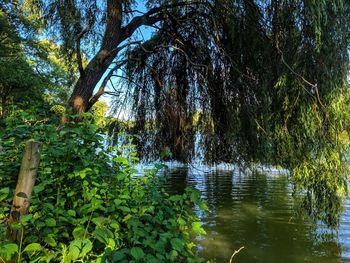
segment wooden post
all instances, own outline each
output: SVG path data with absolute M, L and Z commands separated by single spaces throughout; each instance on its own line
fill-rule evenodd
M 21 165 L 17 183 L 14 197 L 13 204 L 8 222 L 9 226 L 7 234 L 8 239 L 14 241 L 20 241 L 22 234 L 22 229 L 12 229 L 11 224 L 18 222 L 21 216 L 28 213 L 29 203 L 29 199 L 31 195 L 34 186 L 40 159 L 40 153 L 41 143 L 37 142 L 33 140 L 28 140 L 26 143 L 25 149 Z

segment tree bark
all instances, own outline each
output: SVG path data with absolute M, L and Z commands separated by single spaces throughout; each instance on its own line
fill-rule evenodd
M 122 0 L 108 0 L 106 12 L 107 16 L 106 26 L 100 50 L 88 64 L 83 73 L 78 80 L 71 96 L 69 100 L 69 104 L 73 109 L 75 113 L 79 114 L 84 112 L 91 108 L 90 99 L 92 98 L 94 89 L 114 59 L 118 52 L 117 48 L 121 41 L 120 39 L 122 20 Z
M 72 94 L 69 100 L 69 104 L 73 109 L 75 113 L 79 114 L 84 112 L 91 108 L 90 101 L 93 95 L 93 91 L 107 69 L 112 62 L 115 56 L 114 54 L 109 54 L 108 50 L 100 50 L 98 54 L 92 59 L 84 70 L 85 74 L 79 78 L 75 86 Z
M 7 235 L 7 239 L 14 241 L 20 241 L 22 234 L 23 229 L 15 229 L 11 228 L 11 224 L 13 224 L 19 221 L 21 216 L 28 213 L 29 203 L 28 201 L 31 195 L 34 186 L 40 159 L 40 148 L 41 144 L 33 140 L 28 140 L 26 144 L 18 179 L 17 183 L 13 202 L 8 223 L 9 225 Z
M 97 100 L 92 100 L 94 90 L 97 84 L 113 61 L 122 47 L 118 47 L 121 43 L 131 37 L 134 32 L 142 25 L 151 25 L 163 20 L 166 18 L 165 11 L 175 7 L 190 5 L 192 3 L 182 2 L 166 5 L 153 8 L 144 14 L 133 18 L 127 25 L 122 26 L 123 8 L 122 9 L 123 0 L 108 0 L 106 12 L 107 16 L 106 23 L 106 27 L 99 52 L 98 52 L 88 64 L 85 69 L 80 68 L 81 74 L 75 86 L 72 94 L 69 100 L 69 104 L 73 109 L 75 113 L 80 114 L 89 110 Z M 79 42 L 77 42 L 77 53 L 80 49 Z M 79 37 L 77 41 L 81 41 Z

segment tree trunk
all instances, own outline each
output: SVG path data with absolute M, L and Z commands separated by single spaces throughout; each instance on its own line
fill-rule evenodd
M 8 223 L 9 225 L 7 235 L 7 239 L 14 241 L 20 241 L 22 234 L 23 229 L 15 229 L 11 228 L 11 224 L 18 222 L 21 216 L 28 213 L 29 203 L 28 201 L 31 195 L 34 186 L 40 159 L 40 143 L 33 140 L 28 140 L 26 144 L 24 153 L 21 165 L 18 179 L 17 183 L 13 202 Z
M 73 109 L 75 113 L 79 114 L 85 112 L 91 108 L 90 100 L 93 96 L 94 89 L 112 62 L 115 57 L 116 52 L 105 50 L 100 50 L 96 56 L 92 59 L 86 67 L 84 71 L 84 75 L 80 76 L 75 86 L 72 94 L 69 100 L 69 104 Z
M 80 114 L 87 111 L 91 108 L 90 100 L 93 96 L 94 89 L 116 56 L 118 52 L 117 48 L 121 41 L 122 41 L 120 37 L 122 32 L 121 30 L 122 14 L 122 0 L 108 0 L 106 12 L 107 16 L 106 27 L 99 52 L 96 54 L 83 71 L 75 86 L 72 94 L 69 100 L 69 104 L 73 109 L 75 113 Z

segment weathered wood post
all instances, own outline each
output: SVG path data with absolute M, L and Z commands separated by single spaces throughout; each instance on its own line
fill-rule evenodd
M 26 143 L 25 149 L 21 165 L 17 183 L 14 196 L 13 205 L 11 209 L 10 216 L 8 222 L 9 226 L 7 234 L 7 239 L 14 241 L 20 241 L 22 234 L 22 229 L 15 229 L 11 228 L 11 224 L 18 222 L 21 216 L 28 213 L 29 203 L 29 199 L 32 193 L 33 188 L 35 183 L 36 176 L 39 164 L 40 158 L 41 143 L 33 140 L 28 140 Z

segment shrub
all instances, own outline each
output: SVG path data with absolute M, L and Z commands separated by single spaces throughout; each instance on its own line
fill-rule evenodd
M 157 176 L 157 171 L 164 166 L 158 165 L 153 169 L 148 170 L 141 176 L 135 176 L 137 171 L 134 167 L 138 159 L 131 143 L 120 150 L 104 146 L 104 138 L 97 127 L 88 117 L 83 121 L 77 123 L 71 122 L 61 127 L 26 117 L 25 118 L 11 117 L 5 120 L 6 124 L 0 131 L 0 182 L 5 188 L 0 189 L 0 222 L 0 257 L 4 260 L 19 259 L 23 262 L 70 262 L 74 261 L 95 262 L 199 262 L 200 258 L 194 252 L 195 245 L 190 238 L 204 233 L 192 208 L 197 203 L 202 209 L 206 209 L 198 191 L 188 188 L 183 195 L 169 196 L 162 187 L 164 178 Z M 40 166 L 35 187 L 30 202 L 29 214 L 22 217 L 19 223 L 11 227 L 23 227 L 24 234 L 20 244 L 11 243 L 5 239 L 7 225 L 5 219 L 9 212 L 12 196 L 10 191 L 14 189 L 24 142 L 28 138 L 35 138 L 43 143 Z

